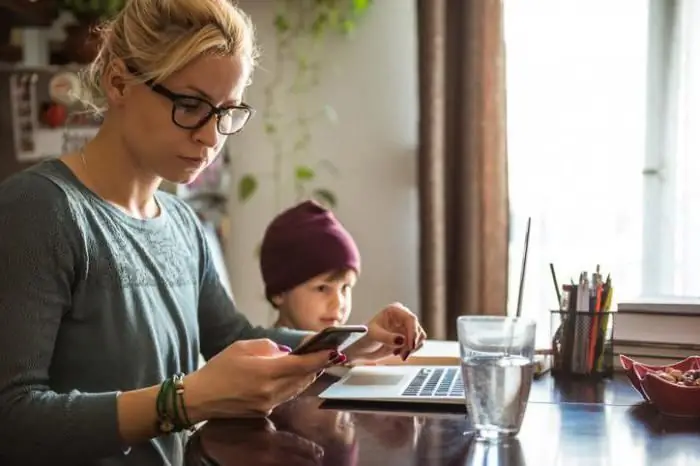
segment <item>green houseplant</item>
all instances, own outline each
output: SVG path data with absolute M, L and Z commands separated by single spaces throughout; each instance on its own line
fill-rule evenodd
M 111 18 L 119 12 L 124 6 L 126 0 L 59 0 L 58 5 L 61 10 L 71 12 L 78 23 L 89 24 L 93 24 L 98 21 Z
M 124 7 L 126 0 L 58 0 L 59 10 L 71 13 L 76 21 L 65 26 L 66 38 L 63 45 L 63 53 L 68 60 L 81 64 L 88 63 L 96 56 L 99 46 L 99 40 L 98 33 L 95 28 L 99 22 L 113 17 Z
M 327 63 L 323 48 L 335 37 L 348 38 L 355 31 L 358 23 L 373 4 L 372 0 L 275 0 L 276 12 L 274 18 L 275 44 L 272 64 L 268 68 L 274 77 L 265 88 L 265 98 L 262 115 L 265 134 L 272 147 L 272 173 L 267 174 L 273 185 L 276 211 L 282 209 L 285 190 L 291 183 L 297 201 L 310 197 L 332 208 L 338 203 L 336 194 L 330 189 L 320 184 L 318 175 L 322 169 L 337 175 L 337 171 L 330 161 L 320 158 L 314 159 L 312 143 L 317 124 L 323 121 L 335 121 L 336 114 L 330 105 L 320 105 L 316 108 L 310 108 L 312 100 L 308 98 L 322 81 Z M 263 176 L 253 173 L 245 173 L 238 179 L 238 197 L 241 202 L 249 200 L 259 188 Z

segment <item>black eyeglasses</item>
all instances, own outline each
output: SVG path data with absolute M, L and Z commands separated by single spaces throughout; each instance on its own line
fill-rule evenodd
M 232 135 L 241 131 L 254 113 L 254 109 L 246 104 L 218 107 L 212 105 L 209 101 L 195 96 L 176 93 L 151 80 L 143 82 L 154 91 L 170 100 L 173 104 L 171 117 L 174 124 L 183 129 L 194 130 L 201 128 L 214 116 L 216 116 L 217 130 L 221 135 Z M 138 75 L 136 71 L 129 67 L 128 68 L 131 73 Z

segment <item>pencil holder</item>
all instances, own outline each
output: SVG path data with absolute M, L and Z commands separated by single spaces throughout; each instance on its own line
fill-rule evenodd
M 552 310 L 550 324 L 552 331 L 552 351 L 553 355 L 552 368 L 552 375 L 602 377 L 609 377 L 613 375 L 613 336 L 615 312 L 605 311 L 596 312 L 586 311 L 568 311 Z

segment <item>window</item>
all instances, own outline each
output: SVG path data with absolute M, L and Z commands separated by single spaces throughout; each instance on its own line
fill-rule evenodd
M 658 50 L 654 58 L 660 80 L 653 88 L 663 105 L 658 113 L 660 117 L 654 120 L 657 139 L 649 142 L 656 143 L 656 157 L 649 156 L 648 195 L 650 202 L 657 200 L 658 207 L 650 212 L 649 225 L 664 225 L 648 236 L 645 242 L 645 254 L 655 267 L 645 267 L 643 286 L 658 295 L 700 296 L 700 41 L 700 4 L 695 0 L 677 0 L 672 2 L 657 2 L 667 7 L 658 12 L 669 24 L 653 24 Z
M 640 0 L 505 0 L 505 21 L 509 171 L 511 207 L 511 257 L 509 307 L 512 314 L 517 303 L 518 285 L 527 217 L 532 218 L 528 265 L 523 300 L 523 314 L 538 318 L 538 345 L 548 345 L 550 338 L 550 309 L 558 308 L 555 290 L 549 269 L 549 262 L 554 264 L 560 286 L 586 270 L 591 274 L 599 263 L 603 273 L 612 275 L 616 299 L 638 296 L 642 290 L 642 271 L 645 265 L 643 225 L 647 210 L 643 172 L 645 160 L 646 138 L 648 3 Z

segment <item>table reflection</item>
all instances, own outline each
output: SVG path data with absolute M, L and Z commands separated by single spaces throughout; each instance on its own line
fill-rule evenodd
M 466 460 L 466 464 L 472 466 L 496 466 L 525 465 L 525 459 L 519 439 L 517 438 L 506 439 L 500 442 L 495 443 L 486 441 L 476 440 L 471 441 Z
M 246 419 L 209 422 L 196 434 L 188 446 L 188 464 L 200 466 L 220 465 L 351 466 L 502 466 L 608 466 L 623 457 L 632 464 L 650 464 L 661 466 L 700 465 L 697 444 L 700 439 L 700 420 L 668 418 L 632 396 L 626 380 L 619 379 L 588 387 L 568 383 L 540 382 L 538 398 L 545 398 L 547 387 L 552 390 L 549 403 L 538 400 L 529 403 L 518 437 L 495 444 L 476 440 L 465 413 L 421 413 L 413 411 L 397 411 L 394 405 L 384 407 L 322 403 L 316 395 L 325 385 L 278 408 L 266 419 Z M 611 404 L 595 402 L 602 399 Z
M 244 464 L 243 459 L 255 459 L 247 464 L 265 465 L 314 466 L 322 466 L 323 450 L 316 442 L 292 433 L 278 430 L 274 424 L 268 419 L 236 419 L 238 420 L 215 421 L 211 422 L 207 425 L 206 434 L 201 437 L 201 446 L 206 455 L 206 459 L 215 464 L 223 466 Z

